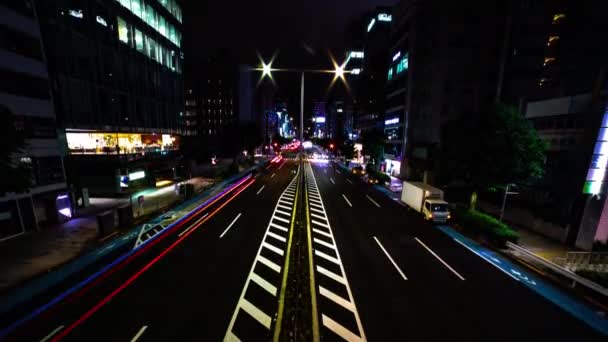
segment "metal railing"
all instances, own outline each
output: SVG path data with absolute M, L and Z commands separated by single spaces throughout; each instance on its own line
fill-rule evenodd
M 564 258 L 559 258 L 559 263 L 564 265 L 562 266 L 569 270 L 574 272 L 578 270 L 586 270 L 602 272 L 608 272 L 608 252 L 567 252 L 566 257 Z
M 515 251 L 523 254 L 538 263 L 560 275 L 565 277 L 572 281 L 571 285 L 573 288 L 578 284 L 582 285 L 597 292 L 605 296 L 608 296 L 608 289 L 603 287 L 598 284 L 580 276 L 567 269 L 545 259 L 517 245 L 507 241 L 507 247 Z

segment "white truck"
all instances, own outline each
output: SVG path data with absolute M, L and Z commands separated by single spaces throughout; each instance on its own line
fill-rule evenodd
M 423 214 L 425 220 L 437 223 L 444 223 L 451 218 L 447 202 L 443 200 L 443 191 L 432 186 L 421 182 L 403 182 L 403 186 L 401 200 L 410 207 Z

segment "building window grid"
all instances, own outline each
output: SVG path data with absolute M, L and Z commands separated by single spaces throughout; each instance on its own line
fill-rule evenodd
M 153 8 L 142 0 L 115 0 L 136 16 L 142 19 L 147 25 L 151 27 L 178 47 L 181 47 L 181 33 L 160 14 L 156 12 Z M 181 10 L 179 8 L 180 18 L 176 18 L 181 24 Z M 180 7 L 176 3 L 174 6 Z M 172 0 L 167 2 L 175 2 Z

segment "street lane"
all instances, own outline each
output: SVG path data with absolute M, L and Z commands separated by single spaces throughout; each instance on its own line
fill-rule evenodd
M 203 223 L 201 227 L 189 233 L 185 240 L 162 258 L 152 267 L 68 335 L 68 340 L 124 340 L 132 338 L 142 325 L 148 326 L 145 339 L 198 336 L 208 337 L 213 340 L 221 339 L 226 328 L 233 307 L 255 254 L 256 244 L 261 238 L 273 205 L 281 191 L 293 177 L 292 171 L 295 164 L 284 166 L 278 173 L 275 166 L 260 174 L 254 183 L 213 215 L 220 205 L 209 209 L 213 216 Z M 41 322 L 35 323 L 38 340 L 61 325 L 68 326 L 110 292 L 123 284 L 126 279 L 169 246 L 169 240 L 175 241 L 178 234 L 177 230 L 174 237 L 169 237 L 108 279 L 95 286 L 82 297 L 63 306 Z M 240 212 L 242 216 L 222 239 L 218 238 Z M 258 196 L 255 191 L 256 186 L 266 186 L 265 191 Z M 187 225 L 179 228 L 181 232 L 190 229 Z M 192 222 L 200 219 L 204 214 L 200 213 Z
M 408 210 L 367 185 L 332 167 L 316 165 L 314 171 L 335 235 L 337 244 L 343 254 L 343 263 L 352 285 L 365 331 L 369 340 L 441 339 L 452 338 L 461 339 L 490 338 L 497 339 L 529 337 L 556 338 L 573 337 L 599 338 L 597 333 L 588 326 L 478 257 L 426 222 L 413 211 Z M 373 238 L 381 242 L 408 280 L 403 278 Z M 342 194 L 348 197 L 352 207 L 345 203 Z M 449 267 L 443 264 L 436 256 L 440 257 Z

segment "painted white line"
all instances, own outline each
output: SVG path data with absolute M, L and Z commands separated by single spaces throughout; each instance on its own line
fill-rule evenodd
M 330 228 L 329 227 L 328 225 L 313 219 L 312 218 L 311 223 L 312 223 L 316 225 L 321 226 L 326 228 Z
M 501 268 L 490 260 L 474 250 L 460 241 L 456 239 L 453 240 L 459 243 L 459 244 L 478 256 L 486 261 L 496 268 L 515 280 L 519 282 L 520 280 L 512 274 Z
M 245 299 L 242 299 L 239 304 L 240 307 L 251 316 L 268 329 L 270 329 L 271 317 L 270 317 L 251 303 Z
M 337 248 L 334 245 L 322 240 L 315 237 L 314 239 L 313 237 L 314 242 L 315 242 L 319 244 L 334 250 Z
M 204 213 L 206 214 L 204 215 L 189 227 L 183 231 L 178 234 L 178 237 L 180 237 L 189 231 L 194 227 L 208 216 L 208 213 Z
M 310 207 L 311 210 L 319 213 L 323 214 L 325 213 L 321 210 L 316 208 Z
M 378 239 L 374 236 L 373 238 L 382 250 L 392 264 L 393 265 L 404 280 L 408 280 L 407 278 L 399 267 L 390 255 L 383 246 Z
M 258 196 L 265 187 L 265 185 L 261 185 L 263 186 L 256 192 L 256 196 L 257 194 Z
M 239 213 L 220 236 L 219 238 L 221 239 L 235 223 L 240 217 L 241 217 L 242 213 Z
M 339 174 L 341 174 L 341 171 L 337 169 L 336 168 L 336 172 Z
M 291 207 L 280 204 L 278 204 L 278 207 L 289 210 L 293 209 Z
M 331 279 L 344 285 L 346 285 L 346 280 L 342 277 L 326 269 L 321 266 L 317 265 L 316 268 L 318 272 L 330 278 Z
M 260 255 L 258 258 L 258 261 L 278 273 L 280 273 L 281 269 L 281 267 L 270 260 Z
M 336 294 L 328 290 L 321 286 L 319 286 L 319 293 L 325 297 L 331 300 L 335 303 L 352 312 L 356 310 L 352 304 L 350 302 Z
M 326 218 L 325 217 L 311 212 L 310 215 L 313 217 L 315 217 L 319 219 L 326 220 Z
M 50 339 L 61 330 L 64 328 L 64 325 L 60 325 L 52 331 L 42 339 L 41 338 L 40 342 L 45 342 L 49 340 Z
M 276 209 L 275 213 L 278 213 L 284 215 L 291 216 L 291 212 L 287 212 L 282 210 Z
M 323 203 L 318 199 L 314 198 L 311 196 L 309 196 L 309 200 L 312 202 L 315 202 L 321 204 Z
M 310 202 L 310 204 L 309 202 L 310 206 L 314 206 L 318 208 L 324 209 L 323 206 L 316 203 Z
M 352 207 L 352 204 L 351 203 L 343 193 L 342 196 L 349 206 Z
M 363 340 L 360 337 L 353 333 L 349 330 L 333 320 L 324 314 L 322 314 L 322 321 L 323 325 L 336 334 L 341 337 L 346 341 L 352 342 L 361 341 Z
M 272 245 L 266 242 L 265 242 L 261 245 L 264 247 L 282 256 L 284 255 L 284 251 L 279 248 Z
M 274 173 L 273 173 L 270 178 L 274 178 L 276 174 Z
M 285 194 L 291 195 L 294 195 L 295 194 L 295 190 L 287 190 L 286 189 Z
M 464 280 L 466 279 L 463 277 L 456 271 L 443 260 L 436 254 L 427 246 L 421 241 L 416 237 L 415 236 L 415 240 L 440 261 L 443 265 L 455 274 L 459 279 Z
M 374 204 L 379 208 L 381 207 L 377 202 L 373 200 L 370 196 L 366 195 L 367 198 Z
M 340 265 L 340 260 L 325 253 L 318 250 L 315 250 L 315 255 L 316 255 L 326 260 L 334 263 L 338 265 Z
M 347 182 L 351 184 L 353 184 L 353 182 L 351 180 L 347 179 L 346 180 Z
M 271 294 L 275 296 L 276 296 L 277 288 L 261 277 L 255 273 L 251 273 L 251 280 L 257 284 Z
M 327 173 L 327 170 L 326 169 L 322 170 L 325 172 L 323 173 Z
M 270 226 L 274 227 L 280 230 L 287 232 L 288 230 L 288 228 L 284 227 L 274 223 L 271 223 Z
M 130 341 L 132 342 L 136 342 L 141 336 L 144 333 L 148 326 L 145 325 L 140 328 L 140 329 L 136 334 Z
M 287 203 L 289 205 L 293 205 L 293 201 L 289 201 L 284 199 L 280 199 L 279 202 L 280 203 Z
M 290 221 L 286 219 L 276 216 L 275 216 L 271 219 L 275 219 L 286 223 L 290 223 Z
M 286 242 L 286 238 L 283 237 L 269 231 L 268 233 L 267 231 L 267 235 L 276 239 L 282 242 Z
M 315 233 L 323 235 L 332 239 L 333 241 L 333 236 L 329 233 L 328 233 L 316 228 L 311 229 L 315 232 Z
M 279 170 L 288 162 L 286 161 L 283 163 L 282 163 L 278 169 Z
M 331 177 L 329 178 L 333 185 L 334 184 L 335 186 L 335 182 Z

